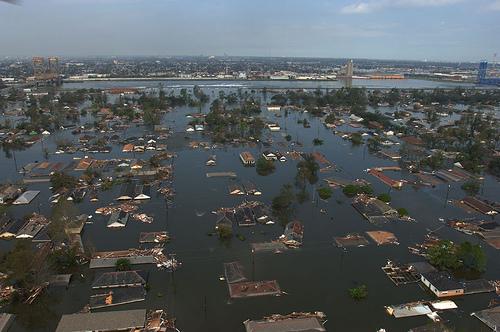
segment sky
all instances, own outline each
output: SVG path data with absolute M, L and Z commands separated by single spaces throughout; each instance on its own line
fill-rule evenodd
M 0 2 L 0 55 L 11 56 L 56 55 L 61 56 L 96 56 L 105 55 L 122 56 L 143 55 L 160 56 L 195 55 L 274 56 L 342 58 L 357 58 L 444 61 L 463 61 L 494 60 L 494 53 L 500 53 L 500 0 L 243 0 L 20 0 L 18 5 Z

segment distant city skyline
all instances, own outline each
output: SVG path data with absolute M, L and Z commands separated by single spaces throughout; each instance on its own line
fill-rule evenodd
M 277 1 L 209 0 L 22 0 L 18 6 L 0 1 L 0 56 L 23 56 L 46 55 L 73 56 L 152 56 L 211 55 L 346 58 L 388 59 L 393 60 L 464 61 L 494 60 L 494 54 L 500 53 L 500 0 L 366 0 L 362 1 L 344 0 L 335 1 L 321 0 L 316 1 L 298 0 Z

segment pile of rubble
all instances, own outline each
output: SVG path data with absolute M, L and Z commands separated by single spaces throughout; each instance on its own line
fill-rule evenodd
M 112 205 L 96 209 L 95 213 L 107 216 L 112 214 L 116 212 L 120 212 L 130 213 L 138 210 L 138 205 L 130 203 L 122 203 L 124 204 L 116 205 Z
M 143 213 L 134 213 L 136 214 L 132 214 L 132 218 L 137 221 L 139 221 L 145 223 L 152 223 L 154 219 L 152 216 L 148 216 L 147 214 Z
M 172 198 L 175 194 L 175 193 L 174 189 L 168 186 L 164 186 L 166 187 L 160 187 L 158 190 L 158 192 L 164 196 L 166 200 L 167 199 Z

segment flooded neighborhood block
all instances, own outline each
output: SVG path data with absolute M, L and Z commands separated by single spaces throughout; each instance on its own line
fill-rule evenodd
M 394 234 L 390 232 L 386 231 L 366 231 L 367 235 L 378 245 L 397 244 L 399 244 L 398 240 Z

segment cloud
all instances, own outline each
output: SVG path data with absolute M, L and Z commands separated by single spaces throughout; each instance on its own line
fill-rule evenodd
M 500 0 L 497 0 L 493 2 L 487 7 L 489 10 L 500 11 Z
M 388 7 L 398 7 L 402 8 L 415 7 L 434 7 L 450 5 L 465 1 L 463 0 L 373 0 L 371 1 L 363 2 L 359 2 L 348 5 L 341 8 L 341 13 L 346 14 L 365 14 L 373 12 Z M 500 0 L 496 0 L 498 1 L 500 6 Z

